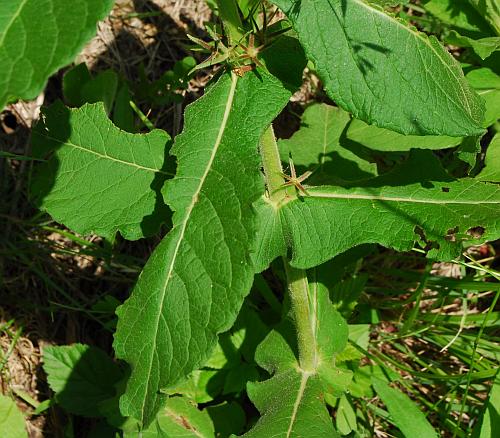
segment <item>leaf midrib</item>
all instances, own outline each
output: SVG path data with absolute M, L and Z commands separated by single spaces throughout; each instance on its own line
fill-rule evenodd
M 15 14 L 12 17 L 12 18 L 5 28 L 5 31 L 0 40 L 0 47 L 2 46 L 9 31 L 12 25 L 17 19 L 20 15 L 22 10 L 26 4 L 28 0 L 23 0 Z
M 287 432 L 286 437 L 288 438 L 292 435 L 294 425 L 296 420 L 299 407 L 304 395 L 308 380 L 311 375 L 312 374 L 302 371 L 301 381 L 297 395 L 294 404 L 292 414 L 290 418 L 290 423 Z
M 174 176 L 174 173 L 166 172 L 162 170 L 140 165 L 136 163 L 130 162 L 113 157 L 109 155 L 100 153 L 75 144 L 71 142 L 66 141 L 62 141 L 44 133 L 40 135 L 47 139 L 55 142 L 63 146 L 68 146 L 99 157 L 103 159 L 113 161 L 118 163 L 150 172 L 163 174 L 169 176 Z
M 407 198 L 394 196 L 359 194 L 342 194 L 314 191 L 309 188 L 308 189 L 310 196 L 305 198 L 335 199 L 344 199 L 348 200 L 352 199 L 380 201 L 425 204 L 448 204 L 471 205 L 478 205 L 485 204 L 500 205 L 500 201 L 489 201 L 485 200 L 477 201 L 457 199 L 452 200 L 434 199 L 429 199 Z M 469 189 L 473 186 L 466 188 Z
M 162 311 L 166 295 L 166 291 L 170 281 L 176 261 L 177 256 L 192 212 L 195 206 L 198 201 L 201 190 L 209 173 L 222 140 L 226 128 L 230 113 L 234 100 L 236 86 L 238 82 L 238 77 L 231 71 L 231 87 L 228 95 L 224 113 L 218 134 L 212 150 L 212 153 L 202 176 L 200 179 L 200 183 L 192 196 L 190 204 L 187 206 L 184 218 L 180 225 L 181 229 L 172 257 L 168 271 L 168 273 L 165 277 L 165 281 L 161 289 L 162 295 L 155 324 L 156 328 L 153 338 L 153 348 L 151 348 L 151 356 L 149 361 L 148 380 L 150 379 L 153 361 L 153 356 L 155 352 L 158 335 L 159 321 L 162 315 Z M 143 397 L 142 411 L 143 413 L 147 397 Z

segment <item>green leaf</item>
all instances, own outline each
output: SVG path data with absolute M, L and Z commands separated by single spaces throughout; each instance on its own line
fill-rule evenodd
M 497 0 L 468 0 L 468 1 L 490 25 L 495 31 L 497 35 L 500 35 L 500 6 Z
M 356 188 L 344 188 L 329 186 L 307 187 L 310 196 L 295 198 L 289 195 L 278 206 L 265 199 L 256 204 L 260 223 L 254 253 L 255 262 L 259 269 L 265 268 L 274 258 L 285 255 L 291 250 L 293 266 L 303 269 L 311 268 L 355 246 L 365 243 L 376 243 L 402 251 L 410 250 L 418 239 L 429 251 L 429 256 L 449 260 L 460 254 L 463 240 L 476 243 L 497 239 L 500 234 L 500 219 L 497 213 L 500 205 L 500 186 L 469 179 L 455 180 L 445 173 L 438 161 L 429 151 L 415 150 L 407 161 L 390 173 L 366 182 Z M 479 226 L 479 236 L 473 230 Z
M 122 377 L 122 373 L 120 369 L 105 352 L 98 348 L 80 344 L 74 344 L 70 346 L 43 347 L 43 368 L 47 375 L 47 379 L 51 388 L 56 394 L 56 400 L 66 411 L 78 415 L 89 417 L 97 417 L 102 416 L 98 404 L 114 397 L 116 392 L 115 386 Z
M 210 416 L 214 424 L 214 427 L 217 432 L 217 438 L 226 438 L 233 434 L 240 434 L 244 429 L 246 422 L 246 417 L 245 412 L 239 404 L 235 402 L 225 402 L 221 404 L 213 406 L 207 406 L 205 409 Z
M 264 190 L 257 150 L 261 135 L 292 95 L 279 81 L 264 71 L 258 70 L 239 78 L 234 74 L 224 74 L 208 92 L 186 110 L 184 131 L 177 138 L 172 151 L 178 161 L 178 175 L 165 186 L 166 201 L 174 211 L 173 228 L 156 249 L 146 265 L 128 301 L 117 311 L 119 318 L 114 347 L 118 357 L 130 363 L 133 369 L 126 393 L 121 400 L 122 414 L 136 418 L 146 425 L 152 420 L 164 401 L 158 390 L 172 386 L 207 360 L 217 341 L 217 335 L 229 329 L 235 320 L 244 298 L 250 290 L 255 270 L 248 249 L 252 241 L 256 222 L 252 204 Z
M 28 438 L 25 427 L 25 420 L 23 415 L 19 410 L 14 401 L 8 397 L 0 394 L 0 430 L 2 433 L 2 437 L 7 438 Z
M 324 104 L 313 104 L 306 109 L 303 115 L 300 128 L 290 139 L 278 141 L 282 162 L 287 163 L 290 155 L 295 165 L 304 170 L 315 170 L 311 180 L 332 183 L 337 182 L 361 180 L 373 177 L 377 174 L 376 165 L 363 160 L 354 153 L 341 145 L 340 140 L 343 132 L 350 120 L 349 114 L 339 108 Z
M 500 432 L 500 374 L 498 372 L 491 388 L 488 398 L 484 406 L 480 419 L 474 428 L 472 434 L 472 438 L 489 438 L 498 436 Z
M 315 341 L 318 366 L 313 372 L 306 372 L 301 369 L 296 356 L 295 333 L 286 323 L 270 333 L 257 350 L 256 359 L 259 365 L 272 375 L 269 380 L 257 383 L 248 383 L 247 388 L 248 395 L 261 414 L 261 418 L 251 430 L 243 436 L 247 438 L 256 437 L 299 437 L 318 438 L 338 436 L 333 427 L 332 420 L 323 401 L 323 394 L 338 380 L 339 370 L 334 367 L 335 356 L 346 347 L 348 333 L 346 324 L 338 312 L 334 310 L 324 290 L 310 288 L 312 307 L 316 309 L 311 323 L 316 329 Z
M 359 119 L 354 119 L 350 124 L 346 134 L 347 138 L 360 144 L 368 148 L 384 152 L 397 151 L 408 151 L 411 149 L 426 149 L 435 150 L 449 148 L 459 145 L 462 140 L 460 137 L 436 136 L 426 136 L 404 135 L 390 130 L 367 124 Z
M 33 130 L 32 143 L 35 154 L 39 156 L 50 154 L 50 159 L 38 168 L 31 189 L 38 207 L 48 212 L 55 220 L 84 235 L 95 233 L 110 239 L 119 231 L 125 239 L 133 240 L 155 234 L 160 226 L 169 216 L 169 210 L 164 203 L 160 191 L 165 180 L 172 175 L 172 163 L 165 160 L 170 138 L 164 131 L 155 130 L 145 135 L 130 134 L 120 130 L 109 120 L 102 104 L 85 105 L 80 109 L 68 109 L 59 102 L 44 110 L 42 121 Z
M 479 174 L 477 178 L 484 181 L 496 182 L 500 182 L 500 134 L 496 134 L 490 143 L 487 150 L 485 160 L 485 167 Z
M 96 31 L 96 22 L 103 19 L 110 10 L 114 2 L 113 0 L 73 0 L 69 8 L 67 0 L 9 0 L 0 2 L 0 111 L 9 100 L 20 99 L 28 100 L 35 98 L 42 90 L 48 78 L 60 68 L 70 63 L 83 47 L 86 42 L 92 38 Z
M 464 136 L 482 134 L 481 123 L 484 111 L 481 101 L 466 82 L 459 65 L 434 37 L 428 37 L 362 0 L 324 0 L 314 1 L 292 0 L 273 0 L 290 19 L 309 58 L 313 61 L 328 94 L 337 103 L 356 117 L 369 123 L 406 134 Z
M 343 395 L 340 399 L 337 409 L 336 416 L 336 423 L 337 429 L 341 435 L 348 435 L 353 431 L 357 431 L 357 422 L 355 410 L 347 396 Z
M 477 11 L 472 4 L 475 0 L 432 0 L 423 5 L 426 10 L 444 23 L 450 26 L 461 34 L 474 38 L 488 37 L 490 33 L 490 28 L 484 18 Z
M 437 438 L 438 434 L 433 428 L 424 415 L 414 403 L 413 401 L 400 391 L 392 388 L 382 380 L 373 378 L 372 383 L 375 390 L 386 406 L 390 414 L 392 422 L 398 427 L 405 437 L 410 438 L 418 437 L 421 438 Z
M 500 76 L 496 75 L 493 71 L 487 68 L 482 68 L 476 69 L 468 73 L 466 77 L 469 82 L 481 97 L 485 103 L 486 109 L 485 119 L 483 123 L 483 127 L 487 127 L 495 123 L 500 117 Z
M 479 39 L 475 39 L 460 35 L 460 34 L 453 30 L 446 38 L 446 42 L 460 47 L 471 47 L 478 56 L 483 60 L 487 58 L 494 52 L 500 50 L 500 37 L 488 37 Z
M 172 397 L 167 401 L 166 405 L 159 413 L 155 420 L 148 429 L 144 430 L 140 435 L 144 438 L 151 438 L 155 437 L 162 438 L 215 438 L 215 433 L 213 424 L 207 411 L 200 411 L 193 403 L 182 397 Z

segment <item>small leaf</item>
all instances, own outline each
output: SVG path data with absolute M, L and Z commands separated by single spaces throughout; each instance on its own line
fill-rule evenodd
M 98 404 L 114 397 L 116 392 L 115 386 L 123 376 L 120 369 L 107 354 L 98 348 L 80 344 L 74 344 L 70 346 L 43 347 L 43 369 L 47 373 L 49 386 L 56 394 L 56 400 L 65 410 L 71 413 L 88 417 L 97 417 L 102 416 Z
M 361 180 L 373 177 L 377 174 L 376 165 L 368 162 L 358 156 L 350 150 L 341 145 L 340 138 L 350 119 L 349 114 L 339 108 L 324 104 L 313 104 L 306 109 L 302 117 L 301 128 L 288 140 L 279 140 L 280 155 L 283 162 L 288 163 L 290 155 L 299 171 L 314 170 L 313 176 L 308 182 L 315 181 L 325 183 L 330 183 Z
M 292 95 L 281 82 L 262 69 L 239 78 L 234 74 L 225 74 L 199 99 L 186 110 L 184 131 L 177 138 L 172 151 L 178 159 L 178 175 L 165 186 L 166 201 L 174 211 L 173 228 L 156 249 L 146 265 L 129 299 L 117 311 L 119 318 L 114 346 L 118 357 L 132 364 L 132 374 L 125 393 L 120 402 L 122 413 L 137 419 L 147 427 L 165 400 L 158 390 L 169 388 L 206 361 L 216 344 L 218 335 L 231 327 L 252 284 L 255 270 L 249 253 L 255 227 L 255 214 L 251 205 L 264 190 L 257 149 L 262 134 Z
M 477 178 L 484 181 L 496 182 L 500 182 L 500 134 L 496 134 L 490 143 L 487 150 L 486 154 L 485 163 L 485 167 L 479 174 Z
M 28 438 L 25 427 L 25 420 L 23 415 L 19 410 L 14 401 L 0 393 L 0 429 L 3 438 Z
M 246 422 L 246 417 L 245 412 L 239 404 L 235 402 L 225 402 L 221 404 L 213 406 L 207 406 L 205 409 L 210 416 L 214 424 L 214 427 L 217 432 L 217 438 L 226 438 L 233 434 L 240 434 L 244 429 Z
M 161 224 L 169 218 L 169 210 L 164 203 L 160 191 L 166 179 L 173 174 L 172 163 L 165 160 L 171 138 L 164 131 L 155 130 L 147 134 L 129 134 L 118 129 L 108 118 L 102 104 L 86 105 L 79 109 L 68 109 L 59 102 L 45 110 L 42 122 L 35 127 L 32 138 L 33 149 L 37 156 L 51 155 L 49 161 L 38 168 L 31 189 L 38 206 L 49 213 L 55 220 L 84 235 L 95 233 L 110 239 L 119 231 L 125 239 L 134 240 L 155 234 Z
M 494 52 L 500 50 L 500 37 L 488 37 L 479 39 L 475 39 L 460 35 L 458 32 L 452 31 L 446 38 L 446 42 L 460 47 L 471 47 L 474 51 L 479 57 L 484 60 L 490 56 Z
M 414 403 L 413 401 L 400 391 L 392 388 L 382 380 L 373 377 L 372 383 L 375 390 L 386 406 L 390 414 L 392 422 L 396 425 L 407 438 L 437 438 L 438 434 L 433 428 L 424 415 Z
M 353 431 L 357 431 L 357 422 L 355 410 L 346 395 L 343 395 L 340 399 L 337 409 L 336 416 L 336 423 L 337 429 L 341 435 L 348 435 Z
M 483 132 L 481 125 L 484 113 L 482 102 L 466 82 L 459 64 L 440 44 L 434 37 L 428 37 L 363 0 L 322 0 L 316 1 L 294 0 L 273 0 L 290 19 L 309 58 L 313 61 L 328 94 L 335 102 L 365 122 L 406 134 L 463 136 L 478 135 Z
M 9 0 L 0 2 L 0 111 L 8 101 L 15 99 L 31 100 L 41 92 L 48 78 L 60 68 L 70 63 L 96 31 L 96 22 L 103 19 L 111 9 L 115 0 L 72 0 L 70 8 L 66 0 Z
M 435 150 L 449 148 L 459 145 L 462 140 L 460 137 L 403 135 L 391 130 L 377 127 L 373 125 L 369 125 L 358 119 L 354 119 L 350 124 L 346 134 L 347 138 L 371 149 L 387 152 L 394 151 L 408 151 L 412 149 L 426 149 Z

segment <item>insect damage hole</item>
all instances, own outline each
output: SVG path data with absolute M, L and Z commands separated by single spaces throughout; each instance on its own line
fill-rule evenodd
M 475 226 L 477 227 L 472 227 L 467 230 L 467 234 L 475 239 L 479 239 L 484 235 L 485 231 L 486 231 L 484 227 L 480 226 Z

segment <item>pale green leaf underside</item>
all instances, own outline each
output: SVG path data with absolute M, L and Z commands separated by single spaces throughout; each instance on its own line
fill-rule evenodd
M 362 0 L 273 0 L 290 19 L 309 58 L 313 60 L 327 92 L 340 106 L 349 111 L 358 119 L 406 134 L 463 136 L 480 134 L 484 109 L 480 100 L 467 84 L 459 65 L 434 37 L 429 38 Z
M 472 434 L 472 438 L 489 438 L 498 436 L 500 433 L 500 388 L 500 372 L 498 372 L 494 380 L 487 400 L 484 404 L 482 413 L 480 418 L 473 430 Z
M 316 288 L 313 282 L 308 285 L 311 305 L 311 324 L 314 328 L 314 334 L 317 368 L 307 373 L 301 369 L 291 345 L 288 344 L 295 334 L 286 340 L 282 333 L 290 332 L 290 327 L 285 323 L 278 330 L 272 331 L 256 350 L 256 362 L 272 375 L 271 379 L 257 383 L 249 383 L 247 387 L 249 396 L 261 414 L 260 421 L 243 437 L 247 438 L 276 437 L 290 438 L 309 437 L 314 438 L 333 437 L 337 436 L 330 416 L 323 401 L 323 394 L 330 389 L 331 375 L 335 375 L 334 356 L 345 348 L 348 336 L 347 324 L 333 308 L 326 289 Z M 332 340 L 332 333 L 336 334 Z
M 173 385 L 205 361 L 216 344 L 217 335 L 231 326 L 253 281 L 254 269 L 248 250 L 255 228 L 255 214 L 251 206 L 264 190 L 257 148 L 263 131 L 287 102 L 291 94 L 279 81 L 264 71 L 246 73 L 242 78 L 225 73 L 206 95 L 187 108 L 185 116 L 185 129 L 177 138 L 172 152 L 178 159 L 177 176 L 165 185 L 166 201 L 174 211 L 173 228 L 156 249 L 143 271 L 129 299 L 118 311 L 119 320 L 114 345 L 118 357 L 131 363 L 132 371 L 126 393 L 121 400 L 122 414 L 137 418 L 147 426 L 163 403 L 159 390 Z
M 12 399 L 1 394 L 0 395 L 0 430 L 2 433 L 2 437 L 7 438 L 27 438 L 27 433 L 26 433 L 24 417 Z
M 160 191 L 164 181 L 173 174 L 167 170 L 165 158 L 171 138 L 164 131 L 156 130 L 144 135 L 127 133 L 114 126 L 108 117 L 102 104 L 90 104 L 78 109 L 67 109 L 60 102 L 45 110 L 43 121 L 33 131 L 32 142 L 34 153 L 38 156 L 50 156 L 48 162 L 40 166 L 32 185 L 32 192 L 40 208 L 48 212 L 55 220 L 84 235 L 95 233 L 111 239 L 118 230 L 125 239 L 133 240 L 156 233 L 161 223 L 168 219 L 169 211 L 165 205 Z
M 11 99 L 32 99 L 41 92 L 48 78 L 60 68 L 72 62 L 83 46 L 96 33 L 96 22 L 104 18 L 112 7 L 114 0 L 72 0 L 69 7 L 67 0 L 5 0 L 0 3 L 0 110 Z
M 413 148 L 418 149 L 426 149 L 435 150 L 454 147 L 460 144 L 463 138 L 458 137 L 436 136 L 426 136 L 404 135 L 394 131 L 367 124 L 359 119 L 354 119 L 350 124 L 346 135 L 351 140 L 371 149 L 385 152 L 396 151 L 408 151 Z
M 423 246 L 431 245 L 430 256 L 442 259 L 451 259 L 459 254 L 463 240 L 474 240 L 473 233 L 466 233 L 472 228 L 483 227 L 484 231 L 477 243 L 498 238 L 500 234 L 500 186 L 471 179 L 453 180 L 445 174 L 427 151 L 413 153 L 413 158 L 392 173 L 367 182 L 364 186 L 355 188 L 325 187 L 307 187 L 310 195 L 299 199 L 290 198 L 279 206 L 274 206 L 264 200 L 257 205 L 261 225 L 257 236 L 254 257 L 258 269 L 265 269 L 274 258 L 286 254 L 289 248 L 292 253 L 292 265 L 298 268 L 311 268 L 355 246 L 365 243 L 376 243 L 402 251 L 411 249 L 416 241 L 424 237 Z M 428 182 L 422 182 L 425 175 Z
M 386 406 L 395 425 L 399 428 L 406 438 L 412 438 L 416 437 L 423 438 L 437 438 L 439 435 L 433 428 L 424 415 L 410 398 L 400 391 L 392 388 L 383 381 L 379 379 L 373 379 L 373 384 L 374 388 Z
M 336 181 L 353 181 L 365 179 L 375 176 L 377 172 L 376 165 L 363 160 L 351 151 L 341 145 L 341 137 L 347 125 L 351 119 L 349 114 L 342 109 L 325 104 L 313 104 L 306 109 L 302 117 L 301 128 L 289 139 L 278 141 L 282 161 L 286 164 L 291 156 L 295 165 L 315 170 L 312 179 L 325 183 L 327 178 L 331 184 Z

